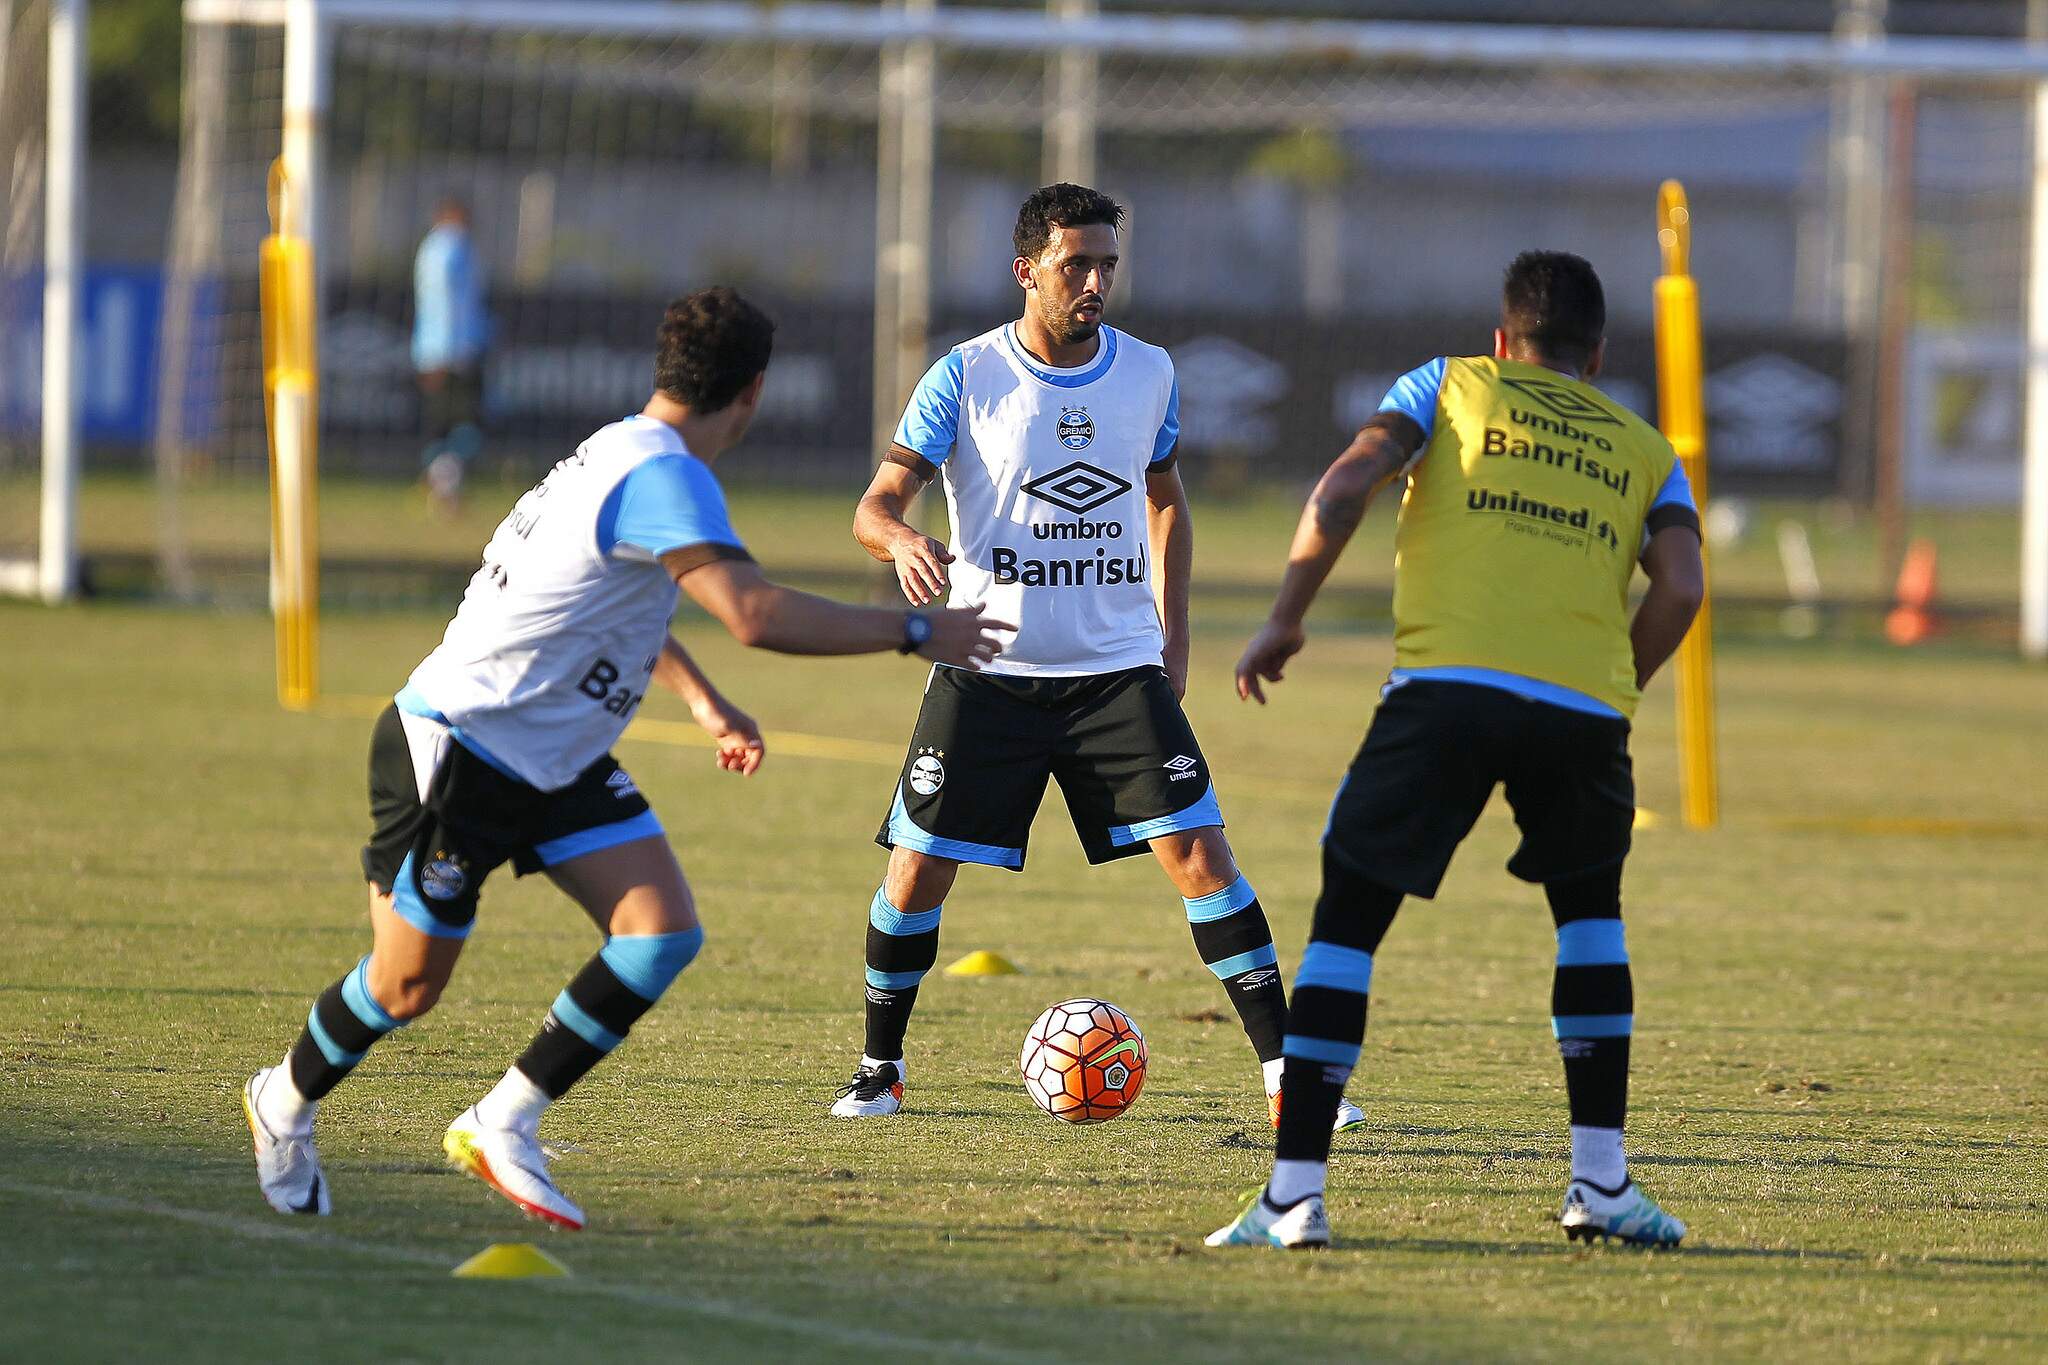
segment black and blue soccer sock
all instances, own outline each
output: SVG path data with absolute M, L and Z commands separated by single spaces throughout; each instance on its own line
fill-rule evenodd
M 1619 866 L 1588 877 L 1545 886 L 1557 927 L 1558 946 L 1552 997 L 1553 1027 L 1565 1071 L 1573 1146 L 1573 1176 L 1616 1190 L 1628 1179 L 1621 1137 L 1625 1121 L 1633 1014 L 1632 979 L 1620 910 L 1620 870 Z
M 1288 1014 L 1280 1121 L 1276 1141 L 1276 1187 L 1268 1189 L 1276 1204 L 1321 1190 L 1321 1167 L 1327 1163 L 1337 1107 L 1360 1052 L 1366 1028 L 1373 956 L 1398 910 L 1403 894 L 1364 877 L 1325 849 L 1323 856 L 1323 883 L 1312 921 L 1311 937 L 1297 975 Z
M 655 935 L 619 935 L 611 937 L 558 996 L 534 1039 L 515 1066 L 551 1100 L 558 1099 L 624 1040 L 631 1028 L 654 1004 L 701 949 L 705 935 L 700 925 L 685 931 Z
M 292 1085 L 306 1101 L 319 1101 L 347 1076 L 380 1038 L 403 1025 L 382 1008 L 367 989 L 367 966 L 370 959 L 366 954 L 351 972 L 325 990 L 313 1005 L 302 1033 L 289 1053 L 288 1066 Z
M 1261 1063 L 1280 1059 L 1286 1027 L 1286 999 L 1270 928 L 1255 891 L 1242 875 L 1229 887 L 1195 899 L 1183 898 L 1194 941 L 1203 961 L 1224 986 Z
M 865 1028 L 864 1057 L 873 1061 L 902 1061 L 905 1034 L 922 979 L 936 963 L 942 905 L 923 912 L 903 913 L 888 901 L 885 888 L 878 888 L 871 902 L 865 949 Z

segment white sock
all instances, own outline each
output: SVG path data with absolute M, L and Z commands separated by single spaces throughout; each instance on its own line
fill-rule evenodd
M 254 1096 L 254 1105 L 263 1124 L 270 1132 L 279 1136 L 305 1136 L 311 1134 L 318 1101 L 308 1100 L 298 1091 L 290 1076 L 290 1059 L 288 1053 L 286 1058 L 270 1071 Z
M 1325 1189 L 1327 1165 L 1323 1162 L 1300 1160 L 1276 1160 L 1267 1188 L 1266 1196 L 1271 1203 L 1284 1208 L 1308 1196 L 1322 1194 Z
M 1623 1147 L 1622 1129 L 1571 1125 L 1570 1130 L 1572 1149 L 1571 1171 L 1573 1179 L 1583 1179 L 1606 1189 L 1618 1189 L 1628 1181 L 1627 1162 Z
M 543 1113 L 552 1102 L 551 1098 L 516 1066 L 508 1070 L 490 1093 L 474 1107 L 483 1127 L 515 1130 L 530 1135 L 536 1132 Z
M 1280 1092 L 1285 1062 L 1284 1057 L 1262 1062 L 1262 1067 L 1265 1090 L 1269 1097 Z
M 865 1068 L 875 1068 L 885 1064 L 893 1065 L 897 1068 L 899 1084 L 907 1079 L 907 1072 L 906 1065 L 903 1059 L 879 1059 L 863 1054 L 860 1060 L 860 1067 Z

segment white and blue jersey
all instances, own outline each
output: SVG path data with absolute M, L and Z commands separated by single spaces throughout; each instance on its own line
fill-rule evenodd
M 493 536 L 440 645 L 415 669 L 396 702 L 401 711 L 446 725 L 457 742 L 501 770 L 545 792 L 563 788 L 611 748 L 643 698 L 665 641 L 679 592 L 661 555 L 681 550 L 701 561 L 749 558 L 731 525 L 721 488 L 710 468 L 690 453 L 673 427 L 636 415 L 599 430 L 520 499 Z
M 941 470 L 952 528 L 951 607 L 979 607 L 1019 628 L 985 672 L 1049 677 L 1098 675 L 1162 662 L 1163 634 L 1153 598 L 1144 483 L 1147 474 L 1171 467 L 1179 430 L 1177 381 L 1167 352 L 1105 326 L 1095 358 L 1073 369 L 1054 369 L 1028 355 L 1008 324 L 953 347 L 920 381 L 895 435 L 895 442 Z

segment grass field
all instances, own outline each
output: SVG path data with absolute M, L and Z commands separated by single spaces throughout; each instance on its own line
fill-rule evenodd
M 328 478 L 321 492 L 321 538 L 331 592 L 345 601 L 440 601 L 474 568 L 477 550 L 534 472 L 506 470 L 478 477 L 462 516 L 452 524 L 436 519 L 416 492 L 385 482 Z M 1753 503 L 1747 535 L 1715 549 L 1716 587 L 1725 597 L 1780 598 L 1786 593 L 1775 528 L 1788 519 L 1806 526 L 1823 590 L 1832 600 L 1865 601 L 1887 598 L 1894 587 L 1881 563 L 1876 526 L 1868 512 L 1840 502 Z M 1227 497 L 1190 471 L 1201 548 L 1196 571 L 1219 604 L 1238 615 L 1263 612 L 1268 582 L 1286 545 L 1307 487 L 1294 479 Z M 819 586 L 843 586 L 863 569 L 848 528 L 861 481 L 851 477 L 830 488 L 750 487 L 743 481 L 761 473 L 744 449 L 733 458 L 733 516 L 743 535 L 773 535 L 773 560 L 783 573 Z M 260 605 L 268 531 L 267 489 L 260 480 L 199 480 L 185 490 L 176 508 L 181 535 L 205 590 Z M 1908 533 L 1937 543 L 1942 595 L 2006 618 L 2016 615 L 2019 524 L 2013 509 L 1923 509 L 1913 512 Z M 105 473 L 87 479 L 81 492 L 80 543 L 113 593 L 128 592 L 137 562 L 147 564 L 158 551 L 163 506 L 150 479 Z M 1335 585 L 1382 607 L 1391 578 L 1392 518 L 1382 513 L 1370 518 L 1336 576 Z M 0 475 L 0 551 L 32 545 L 38 492 L 27 478 Z M 943 525 L 942 498 L 926 498 L 926 512 Z
M 911 1039 L 911 1112 L 884 1125 L 831 1122 L 824 1106 L 858 1050 L 863 913 L 883 862 L 871 839 L 922 679 L 899 659 L 820 663 L 746 654 L 690 621 L 684 637 L 771 735 L 768 767 L 748 783 L 716 773 L 671 699 L 655 698 L 619 751 L 667 823 L 703 905 L 710 945 L 631 1042 L 550 1117 L 563 1183 L 592 1213 L 588 1233 L 550 1237 L 438 1162 L 441 1129 L 507 1065 L 595 936 L 540 879 L 493 881 L 464 964 L 439 1012 L 381 1046 L 321 1117 L 337 1216 L 316 1225 L 269 1215 L 253 1187 L 236 1087 L 294 1036 L 309 1001 L 365 947 L 358 847 L 369 711 L 435 639 L 445 612 L 332 614 L 324 638 L 328 707 L 292 717 L 272 703 L 268 623 L 257 616 L 105 605 L 62 611 L 0 605 L 0 1284 L 0 1359 L 572 1359 L 637 1358 L 1579 1359 L 1594 1356 L 1948 1361 L 2048 1356 L 2048 975 L 2040 945 L 2048 863 L 2047 694 L 2041 673 L 1987 654 L 1749 645 L 1721 657 L 1725 829 L 1702 836 L 1663 823 L 1641 833 L 1626 890 L 1639 998 L 1631 1142 L 1642 1181 L 1694 1230 L 1679 1253 L 1569 1250 L 1552 1221 L 1566 1170 L 1562 1082 L 1546 1019 L 1552 938 L 1539 894 L 1502 873 L 1513 826 L 1490 810 L 1434 905 L 1410 905 L 1379 956 L 1371 1034 L 1353 1089 L 1374 1123 L 1339 1140 L 1331 1207 L 1340 1248 L 1313 1258 L 1208 1253 L 1199 1242 L 1263 1174 L 1270 1140 L 1248 1049 L 1192 950 L 1176 898 L 1149 864 L 1086 870 L 1057 801 L 1049 802 L 1025 876 L 970 869 L 949 903 L 941 961 L 984 946 L 1017 958 L 1020 977 L 930 980 Z M 1201 635 L 1191 700 L 1243 864 L 1264 895 L 1290 968 L 1304 939 L 1321 817 L 1389 658 L 1384 638 L 1319 637 L 1265 714 L 1227 696 L 1234 632 Z M 1144 1099 L 1116 1124 L 1070 1130 L 1032 1111 L 1013 1074 L 1018 1040 L 1043 1004 L 1079 992 L 1115 999 L 1147 1030 L 1154 1062 Z M 490 1241 L 542 1239 L 575 1278 L 512 1284 L 449 1280 L 446 1270 Z M 1635 742 L 1643 805 L 1667 816 L 1676 805 L 1667 684 L 1647 699 Z M 752 532 L 766 560 L 807 535 L 801 512 Z

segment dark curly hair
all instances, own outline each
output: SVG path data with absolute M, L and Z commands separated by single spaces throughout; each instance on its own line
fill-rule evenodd
M 1036 262 L 1044 252 L 1056 228 L 1104 224 L 1120 229 L 1125 218 L 1125 208 L 1095 189 L 1064 182 L 1041 187 L 1023 202 L 1012 238 L 1017 256 Z
M 1550 251 L 1527 251 L 1516 257 L 1505 273 L 1502 296 L 1502 327 L 1512 342 L 1525 342 L 1546 360 L 1583 368 L 1603 337 L 1606 318 L 1603 287 L 1591 264 L 1575 254 Z
M 767 367 L 773 348 L 774 321 L 731 287 L 719 286 L 695 292 L 669 303 L 659 329 L 655 379 L 656 389 L 700 414 L 723 410 Z

